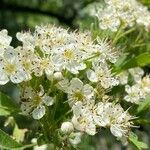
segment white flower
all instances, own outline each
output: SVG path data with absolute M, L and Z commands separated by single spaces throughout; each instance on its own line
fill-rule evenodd
M 79 51 L 79 47 L 78 46 L 74 44 L 69 44 L 71 45 L 65 45 L 61 47 L 54 49 L 53 61 L 55 65 L 56 70 L 61 71 L 62 69 L 66 69 L 72 73 L 74 74 L 78 74 L 80 69 L 81 70 L 82 70 L 86 68 L 86 65 L 83 63 L 84 55 L 82 51 Z
M 19 62 L 22 66 L 24 70 L 26 75 L 25 74 L 26 78 L 25 76 L 25 81 L 28 81 L 32 79 L 32 76 L 33 70 L 35 67 L 33 63 L 37 56 L 35 55 L 31 49 L 28 49 L 24 47 L 18 46 L 20 47 L 15 48 L 15 51 L 19 60 Z
M 68 86 L 66 92 L 67 94 L 68 92 L 68 101 L 71 107 L 75 102 L 80 101 L 82 101 L 84 103 L 91 103 L 93 100 L 94 95 L 94 91 L 93 87 L 88 84 L 85 84 L 85 86 L 81 80 L 77 78 L 73 78 L 70 82 L 69 88 Z
M 135 84 L 131 86 L 127 85 L 125 86 L 125 90 L 127 93 L 128 94 L 124 97 L 124 101 L 125 100 L 132 103 L 138 104 L 142 101 L 149 95 L 150 91 L 150 77 L 148 75 L 140 79 L 139 80 L 139 76 L 137 73 L 137 83 L 135 83 Z
M 98 59 L 102 61 L 100 62 L 106 62 L 104 61 L 108 60 L 112 63 L 115 63 L 117 60 L 120 54 L 120 52 L 112 46 L 109 42 L 109 41 L 106 40 L 108 39 L 100 39 L 98 36 L 97 40 L 99 47 L 97 50 L 97 52 L 100 52 L 100 55 Z
M 23 113 L 27 115 L 31 113 L 34 119 L 40 119 L 45 115 L 46 109 L 45 111 L 45 106 L 43 105 L 49 106 L 53 105 L 54 101 L 54 99 L 52 97 L 48 96 L 45 94 L 44 95 L 44 90 L 42 86 L 41 87 L 41 91 L 38 93 L 34 91 L 33 90 L 31 87 L 26 87 L 26 88 L 23 92 L 23 98 L 22 96 L 23 101 L 21 103 L 21 109 Z
M 106 11 L 97 12 L 101 15 L 98 15 L 98 18 L 100 22 L 99 25 L 102 30 L 110 29 L 111 31 L 116 32 L 120 25 L 120 21 L 118 17 L 117 18 L 115 9 L 112 8 L 112 7 L 108 7 L 104 10 Z
M 132 86 L 126 85 L 125 87 L 125 91 L 126 91 L 128 95 L 125 96 L 124 99 L 125 100 L 129 102 L 138 104 L 139 103 L 141 98 L 143 97 L 140 97 L 144 94 L 142 94 L 142 90 L 138 84 Z
M 35 37 L 29 32 L 23 32 L 25 33 L 18 32 L 16 35 L 17 39 L 23 43 L 23 47 L 27 50 L 25 51 L 29 50 L 33 52 L 35 48 Z
M 4 30 L 1 30 L 0 33 L 0 56 L 3 56 L 4 51 L 11 46 L 10 45 L 10 44 L 12 40 L 12 37 L 8 36 L 8 32 L 5 28 Z
M 62 133 L 67 134 L 69 134 L 74 131 L 74 128 L 72 123 L 70 122 L 63 122 L 61 126 L 61 129 Z
M 111 73 L 111 71 L 108 67 L 106 63 L 101 62 L 97 61 L 96 60 L 93 64 L 93 69 L 95 70 L 89 69 L 87 71 L 87 78 L 92 82 L 100 82 L 101 86 L 106 89 L 119 84 L 119 82 L 116 78 L 115 79 Z
M 79 106 L 81 102 L 77 102 L 73 107 L 73 111 L 74 115 L 72 119 L 72 122 L 75 128 L 80 131 L 83 132 L 85 132 L 90 135 L 95 135 L 96 133 L 96 127 L 93 121 L 93 116 L 91 110 L 87 107 L 81 104 L 83 106 L 79 107 L 78 106 L 79 103 Z M 78 112 L 76 111 L 78 108 Z
M 110 127 L 110 130 L 113 135 L 119 138 L 121 138 L 127 135 L 129 130 L 132 125 L 132 122 L 129 120 L 133 119 L 133 117 L 129 115 L 127 111 L 124 111 L 120 105 L 118 104 L 114 105 L 113 103 L 99 102 L 93 109 L 93 117 L 95 124 L 101 127 Z
M 19 60 L 15 52 L 11 47 L 10 49 L 8 49 L 4 52 L 4 56 L 0 58 L 0 83 L 1 85 L 5 84 L 10 80 L 14 83 L 19 83 L 23 81 L 24 79 L 25 81 L 25 75 L 26 75 L 24 70 L 22 66 L 19 62 Z
M 54 64 L 51 57 L 50 56 L 46 56 L 42 58 L 41 57 L 37 57 L 33 62 L 34 66 L 33 71 L 36 76 L 42 76 L 44 72 L 46 74 L 47 78 L 49 78 L 53 75 L 54 71 Z

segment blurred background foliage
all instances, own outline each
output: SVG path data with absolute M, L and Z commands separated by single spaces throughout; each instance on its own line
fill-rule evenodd
M 77 29 L 91 29 L 91 25 L 96 20 L 89 15 L 88 10 L 92 4 L 99 2 L 103 3 L 103 0 L 23 0 L 0 0 L 0 29 L 7 29 L 10 35 L 14 38 L 12 44 L 14 46 L 18 45 L 17 44 L 15 37 L 16 32 L 20 31 L 24 31 L 33 30 L 36 25 L 47 24 L 49 23 L 58 25 L 63 26 L 72 30 Z M 97 136 L 92 138 L 90 137 L 84 137 L 83 141 L 80 145 L 80 149 L 83 150 L 130 150 L 134 147 L 124 147 L 118 142 L 115 139 L 109 132 L 101 130 Z M 14 116 L 15 120 L 19 126 L 19 128 L 25 129 L 27 125 L 30 129 L 34 129 L 34 133 L 28 134 L 27 140 L 31 140 L 31 134 L 34 134 L 36 129 L 36 123 L 32 121 L 32 119 L 21 116 Z M 9 83 L 9 84 L 0 87 L 0 90 L 4 93 L 10 95 L 13 99 L 17 100 L 19 92 L 15 91 L 19 89 L 14 85 Z M 136 132 L 137 132 L 141 140 L 145 141 L 145 142 L 150 144 L 150 130 L 148 125 L 144 125 L 139 128 Z M 4 127 L 3 125 L 6 120 L 6 117 L 0 117 L 0 128 L 8 132 L 8 133 L 12 133 L 12 126 Z M 150 8 L 150 0 L 139 0 L 145 5 Z M 29 141 L 25 141 L 25 143 L 29 143 Z M 126 44 L 123 41 L 122 44 Z M 35 135 L 36 137 L 39 135 Z M 135 35 L 136 37 L 136 32 Z

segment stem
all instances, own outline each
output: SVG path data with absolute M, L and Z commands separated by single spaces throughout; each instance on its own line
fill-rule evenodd
M 47 118 L 46 120 L 44 116 L 40 121 L 43 132 L 45 139 L 45 140 L 48 144 L 50 140 L 50 136 L 49 134 L 50 130 L 49 132 L 49 126 L 47 122 Z
M 122 26 L 120 26 L 112 42 L 114 45 L 117 41 L 119 36 L 122 31 Z
M 122 37 L 134 31 L 135 29 L 136 28 L 132 28 L 121 34 L 120 33 L 121 29 L 120 27 L 113 41 L 113 45 L 114 44 Z M 119 36 L 119 34 L 120 34 L 120 35 Z
M 121 34 L 119 38 L 120 38 L 134 31 L 136 29 L 134 28 L 130 28 L 132 29 L 128 30 L 122 34 Z
M 87 61 L 97 57 L 100 56 L 100 53 L 96 53 L 96 54 L 88 58 L 84 59 L 84 61 Z

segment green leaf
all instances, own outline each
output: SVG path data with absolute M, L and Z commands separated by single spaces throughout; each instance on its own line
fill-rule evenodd
M 0 116 L 5 116 L 10 115 L 10 114 L 15 112 L 19 112 L 19 106 L 6 95 L 0 92 Z
M 138 65 L 142 67 L 142 66 L 146 66 L 146 65 L 150 64 L 150 54 L 148 53 L 142 53 L 144 54 L 140 54 L 140 55 L 136 57 L 136 61 Z
M 5 149 L 11 149 L 12 150 L 12 149 L 21 147 L 22 145 L 18 143 L 10 137 L 10 136 L 0 129 L 0 148 Z
M 150 110 L 150 97 L 146 97 L 148 98 L 146 99 L 142 102 L 140 103 L 137 109 L 137 113 L 139 114 L 148 110 L 149 108 Z
M 130 132 L 129 138 L 128 138 L 130 142 L 134 144 L 138 149 L 138 150 L 147 149 L 148 148 L 147 144 L 143 143 L 144 142 L 139 141 L 137 135 L 132 132 L 131 134 Z
M 141 67 L 145 66 L 150 64 L 150 54 L 146 52 L 146 53 L 141 54 L 132 58 L 129 57 L 131 56 L 126 57 L 126 56 L 123 57 L 118 60 L 115 65 L 114 71 L 118 72 L 122 72 L 121 71 L 136 67 L 140 66 Z
M 33 144 L 23 145 L 17 142 L 13 139 L 6 133 L 0 129 L 0 149 L 11 150 L 23 150 L 34 146 L 37 144 Z
M 126 69 L 137 67 L 138 65 L 135 57 L 133 58 L 128 58 L 127 56 L 127 59 L 124 55 L 124 57 L 119 59 L 116 63 L 114 67 L 116 67 L 112 70 L 115 72 L 119 72 L 118 73 L 124 70 L 128 70 Z

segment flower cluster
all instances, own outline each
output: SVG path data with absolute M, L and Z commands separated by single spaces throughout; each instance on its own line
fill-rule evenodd
M 65 134 L 69 134 L 69 143 L 76 144 L 80 142 L 82 134 L 86 133 L 90 135 L 95 135 L 97 132 L 97 128 L 105 127 L 109 127 L 112 134 L 120 139 L 127 137 L 131 126 L 133 117 L 129 115 L 128 111 L 124 111 L 120 104 L 113 103 L 114 99 L 107 95 L 107 91 L 120 83 L 119 77 L 112 72 L 112 67 L 120 55 L 116 48 L 112 46 L 108 39 L 102 40 L 98 38 L 93 40 L 91 34 L 88 32 L 83 33 L 77 32 L 72 32 L 62 28 L 48 25 L 49 26 L 36 26 L 34 33 L 26 32 L 21 32 L 17 33 L 16 38 L 23 44 L 15 48 L 9 46 L 11 39 L 5 30 L 0 31 L 0 42 L 3 52 L 0 57 L 0 85 L 3 85 L 10 81 L 19 84 L 22 92 L 21 97 L 21 109 L 24 114 L 31 114 L 34 119 L 41 119 L 53 103 L 55 108 L 55 101 L 64 103 L 68 102 L 73 115 L 72 118 L 69 118 L 70 122 L 66 122 L 62 124 L 61 129 Z M 62 97 L 56 96 L 60 94 L 63 95 Z
M 125 27 L 130 27 L 134 25 L 144 26 L 145 30 L 149 30 L 150 26 L 150 14 L 147 8 L 135 0 L 105 0 L 106 6 L 104 9 L 101 9 L 96 12 L 96 16 L 97 16 L 100 22 L 100 28 L 104 30 L 109 29 L 114 32 L 116 32 L 120 26 L 121 25 L 123 25 Z
M 150 79 L 149 75 L 148 75 L 135 82 L 136 83 L 132 85 L 133 86 L 127 85 L 125 86 L 125 90 L 127 94 L 124 98 L 124 100 L 125 100 L 132 103 L 138 104 L 146 98 L 147 98 L 148 95 L 149 97 L 150 91 Z

